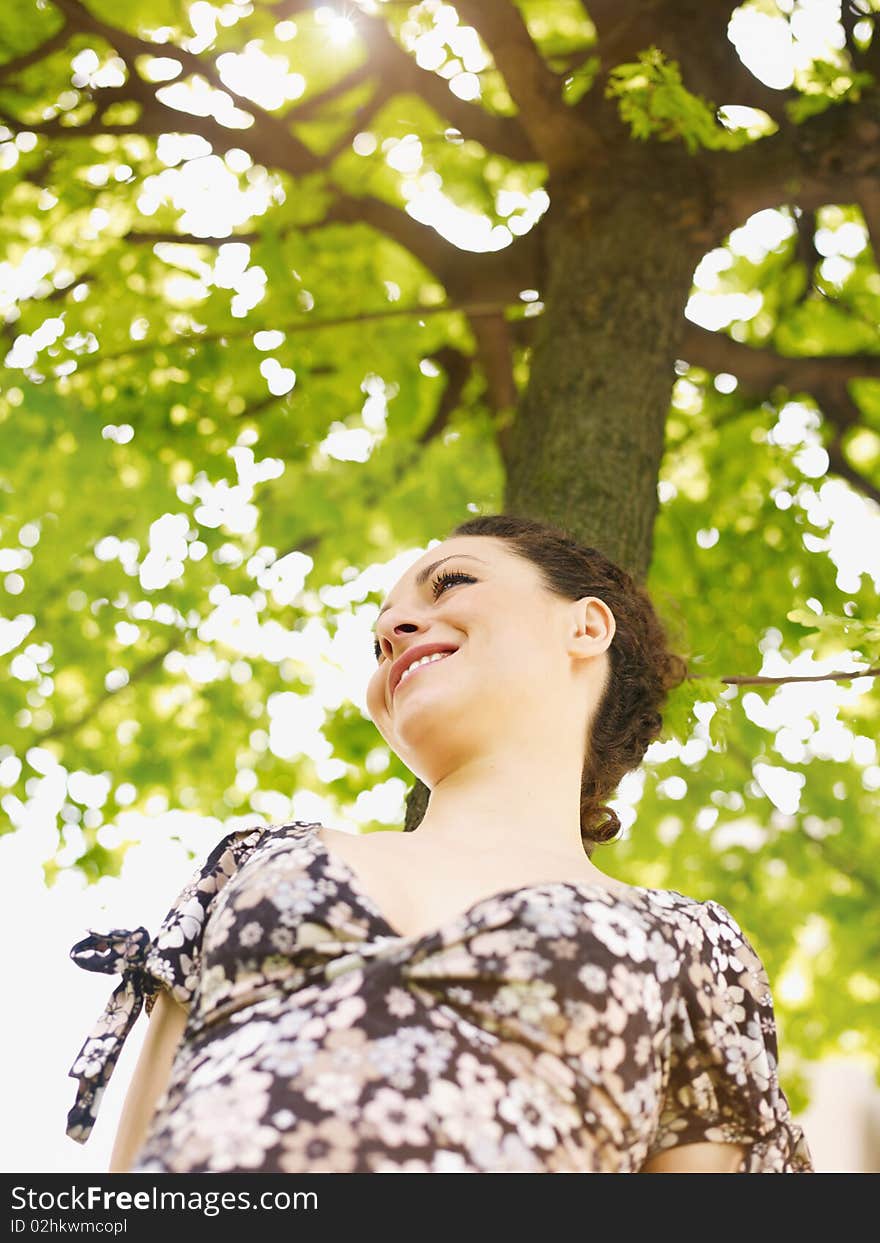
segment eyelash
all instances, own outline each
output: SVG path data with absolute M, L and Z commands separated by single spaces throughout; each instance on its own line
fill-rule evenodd
M 454 571 L 443 571 L 434 577 L 431 583 L 435 600 L 441 593 L 441 587 L 456 581 L 476 582 L 473 577 L 464 572 Z M 377 662 L 381 659 L 382 654 L 380 642 L 378 638 L 374 640 L 374 651 Z

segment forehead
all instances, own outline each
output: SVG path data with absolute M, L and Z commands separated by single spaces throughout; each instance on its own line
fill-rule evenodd
M 451 558 L 460 559 L 466 563 L 472 560 L 474 567 L 498 565 L 503 555 L 497 541 L 478 537 L 469 537 L 444 541 L 431 548 L 414 563 L 398 581 L 395 589 L 407 580 L 418 586 L 425 582 L 438 562 Z M 390 597 L 379 609 L 379 616 L 388 609 L 392 603 Z

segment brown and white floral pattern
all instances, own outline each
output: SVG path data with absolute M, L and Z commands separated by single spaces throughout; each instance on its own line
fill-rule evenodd
M 73 1066 L 81 1083 L 67 1133 L 83 1142 L 142 996 L 149 1012 L 159 987 L 166 987 L 190 1010 L 183 1039 L 133 1172 L 637 1172 L 649 1156 L 676 1145 L 708 1141 L 744 1144 L 740 1172 L 813 1172 L 811 1155 L 779 1082 L 773 1002 L 764 966 L 732 915 L 717 902 L 639 886 L 615 893 L 599 884 L 545 883 L 498 892 L 427 935 L 399 936 L 364 891 L 352 870 L 325 847 L 314 823 L 300 821 L 226 833 L 181 892 L 152 941 L 114 929 L 114 953 L 104 956 L 128 970 Z

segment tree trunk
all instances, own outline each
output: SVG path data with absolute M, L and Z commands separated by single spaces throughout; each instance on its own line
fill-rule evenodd
M 507 481 L 504 510 L 565 526 L 644 581 L 650 564 L 658 478 L 677 353 L 684 327 L 683 312 L 695 268 L 710 237 L 711 206 L 687 153 L 664 144 L 661 150 L 634 145 L 618 154 L 605 184 L 593 173 L 549 188 L 551 203 L 546 218 L 545 287 L 540 291 L 544 306 L 531 354 L 529 381 L 504 446 Z

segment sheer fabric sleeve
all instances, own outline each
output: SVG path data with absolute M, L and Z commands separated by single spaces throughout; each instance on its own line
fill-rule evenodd
M 802 1128 L 795 1122 L 778 1077 L 778 1041 L 772 996 L 764 964 L 732 915 L 723 905 L 710 900 L 696 904 L 692 943 L 683 965 L 676 1016 L 671 1036 L 668 1077 L 663 1105 L 648 1157 L 675 1146 L 701 1142 L 737 1143 L 746 1146 L 739 1173 L 814 1173 L 812 1157 Z
M 153 938 L 144 926 L 133 929 L 117 928 L 105 933 L 91 931 L 71 948 L 70 956 L 82 969 L 122 976 L 67 1073 L 78 1081 L 75 1101 L 67 1116 L 66 1135 L 80 1143 L 85 1143 L 92 1131 L 102 1097 L 125 1042 L 143 1007 L 149 1015 L 159 990 L 165 987 L 183 1006 L 189 1006 L 198 985 L 204 927 L 215 899 L 267 829 L 255 827 L 226 833 L 197 868 L 174 901 Z

